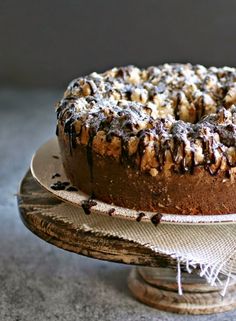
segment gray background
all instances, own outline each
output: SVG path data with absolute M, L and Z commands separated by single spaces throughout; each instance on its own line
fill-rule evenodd
M 144 66 L 166 62 L 183 62 L 202 63 L 208 65 L 236 65 L 236 39 L 235 35 L 236 25 L 236 0 L 230 0 L 97 0 L 49 0 L 0 0 L 0 84 L 7 85 L 64 87 L 71 79 L 95 70 L 101 71 L 115 65 L 136 64 Z
M 19 183 L 29 166 L 31 157 L 37 148 L 55 134 L 55 117 L 53 106 L 60 96 L 67 83 L 74 77 L 96 70 L 103 70 L 115 65 L 136 64 L 143 66 L 173 61 L 200 63 L 211 65 L 235 65 L 236 0 L 191 0 L 109 0 L 86 1 L 72 0 L 0 0 L 0 220 L 0 321 L 36 321 L 41 320 L 80 321 L 150 321 L 154 320 L 163 321 L 196 321 L 232 321 L 236 319 L 236 311 L 210 316 L 182 316 L 155 310 L 136 301 L 128 292 L 126 280 L 131 267 L 95 260 L 61 250 L 39 239 L 24 227 L 19 217 L 15 196 Z

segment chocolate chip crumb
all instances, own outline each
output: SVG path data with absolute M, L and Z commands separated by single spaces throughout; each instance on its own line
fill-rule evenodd
M 59 156 L 55 155 L 51 156 L 55 159 L 59 159 Z
M 67 191 L 78 191 L 78 189 L 77 188 L 73 186 L 69 186 L 66 190 Z
M 113 216 L 111 215 L 115 212 L 115 208 L 111 208 L 111 210 L 110 208 L 108 212 L 109 216 Z
M 52 188 L 54 190 L 65 190 L 66 186 L 67 186 L 71 183 L 67 182 L 64 182 L 58 181 L 56 182 L 51 185 L 50 184 L 50 188 Z
M 230 177 L 230 170 L 226 170 L 225 175 L 225 177 L 229 179 Z
M 53 179 L 57 177 L 61 177 L 62 176 L 58 173 L 54 173 L 52 176 L 52 180 Z
M 160 213 L 155 214 L 153 217 L 152 215 L 151 221 L 156 227 L 161 221 L 163 215 Z
M 91 213 L 91 209 L 90 211 L 91 207 L 98 205 L 97 204 L 97 202 L 91 199 L 86 200 L 82 201 L 82 207 L 84 211 L 85 214 L 88 215 Z
M 145 215 L 145 213 L 141 212 L 139 213 L 138 214 L 138 215 L 136 219 L 137 222 L 140 222 Z

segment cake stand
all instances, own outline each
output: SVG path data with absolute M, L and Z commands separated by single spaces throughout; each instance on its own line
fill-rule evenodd
M 122 240 L 118 238 L 107 236 L 100 236 L 88 231 L 79 231 L 67 222 L 60 219 L 52 218 L 39 211 L 39 208 L 43 208 L 49 206 L 56 206 L 62 202 L 57 198 L 40 186 L 35 180 L 29 170 L 26 174 L 21 183 L 18 196 L 18 202 L 20 215 L 23 222 L 28 229 L 42 239 L 62 249 L 94 258 L 121 263 L 136 265 L 131 271 L 128 280 L 128 286 L 134 296 L 140 301 L 158 309 L 186 314 L 208 314 L 230 310 L 236 307 L 236 283 L 232 281 L 229 285 L 226 294 L 223 299 L 220 293 L 220 289 L 209 286 L 204 279 L 199 277 L 197 273 L 190 274 L 186 272 L 182 272 L 182 283 L 183 295 L 178 295 L 178 288 L 176 280 L 176 268 L 177 264 L 175 260 L 161 253 L 155 253 L 151 250 L 146 248 L 131 241 Z

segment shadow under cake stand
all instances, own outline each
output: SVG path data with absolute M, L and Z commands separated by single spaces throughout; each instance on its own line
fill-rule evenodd
M 54 219 L 40 212 L 39 208 L 46 206 L 56 206 L 63 202 L 48 192 L 37 183 L 29 170 L 26 174 L 21 183 L 18 198 L 18 202 L 20 215 L 23 222 L 28 229 L 42 239 L 60 248 L 90 257 L 108 261 L 137 265 L 132 269 L 128 279 L 128 286 L 134 296 L 140 301 L 155 308 L 167 311 L 186 314 L 208 314 L 230 310 L 236 307 L 236 284 L 231 282 L 223 299 L 220 294 L 220 289 L 209 286 L 203 278 L 201 278 L 195 273 L 190 274 L 186 272 L 182 272 L 182 283 L 183 295 L 178 295 L 178 288 L 176 280 L 176 260 L 173 259 L 160 253 L 155 253 L 149 249 L 130 241 L 126 241 L 115 237 L 105 236 L 98 236 L 93 233 L 86 231 L 79 231 L 74 227 L 60 219 Z

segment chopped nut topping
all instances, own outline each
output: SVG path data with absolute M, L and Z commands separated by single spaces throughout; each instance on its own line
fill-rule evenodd
M 73 142 L 72 147 L 77 144 L 90 145 L 98 154 L 129 160 L 129 166 L 138 165 L 141 170 L 149 172 L 154 177 L 162 170 L 173 170 L 183 172 L 187 171 L 192 172 L 195 166 L 203 166 L 214 176 L 219 170 L 225 171 L 236 166 L 236 69 L 227 67 L 218 68 L 214 67 L 207 68 L 201 65 L 181 64 L 165 64 L 160 66 L 142 69 L 132 66 L 111 69 L 101 74 L 95 72 L 87 76 L 73 80 L 69 85 L 62 100 L 58 104 L 57 109 L 59 125 L 64 127 L 65 132 Z

